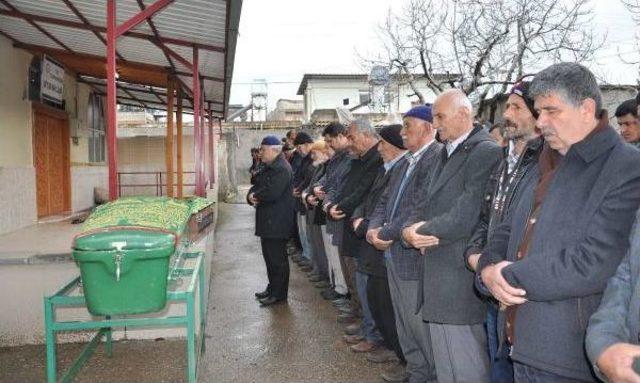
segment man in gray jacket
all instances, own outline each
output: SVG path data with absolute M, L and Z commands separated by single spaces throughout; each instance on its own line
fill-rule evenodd
M 553 64 L 536 75 L 530 89 L 539 116 L 537 123 L 546 141 L 535 169 L 527 174 L 507 219 L 496 230 L 484 249 L 478 265 L 481 281 L 504 308 L 501 312 L 504 333 L 511 344 L 515 381 L 595 381 L 584 351 L 584 342 L 587 322 L 599 305 L 607 280 L 612 276 L 628 248 L 628 236 L 640 199 L 640 152 L 625 143 L 609 125 L 606 111 L 602 111 L 602 99 L 596 77 L 584 66 L 574 63 Z
M 367 241 L 379 250 L 384 251 L 385 265 L 387 270 L 389 286 L 399 342 L 407 362 L 406 373 L 410 383 L 435 380 L 436 375 L 429 334 L 424 327 L 420 314 L 416 313 L 415 305 L 419 290 L 419 281 L 422 264 L 419 252 L 415 249 L 404 249 L 400 242 L 400 235 L 403 223 L 413 210 L 415 202 L 424 196 L 425 179 L 429 179 L 442 150 L 442 145 L 435 141 L 435 130 L 432 124 L 432 110 L 430 106 L 416 106 L 404 115 L 402 134 L 404 145 L 409 151 L 403 164 L 392 174 L 387 187 L 370 219 Z
M 631 246 L 613 278 L 609 280 L 598 311 L 591 317 L 587 331 L 586 348 L 589 357 L 600 377 L 616 383 L 640 383 L 640 376 L 633 368 L 634 359 L 640 358 L 640 216 L 640 209 L 636 215 L 636 220 L 630 236 Z
M 473 125 L 473 111 L 471 103 L 464 93 L 456 89 L 445 91 L 434 102 L 434 124 L 441 138 L 446 144 L 429 184 L 426 195 L 420 197 L 423 202 L 409 219 L 403 233 L 404 240 L 424 254 L 420 294 L 418 304 L 431 337 L 438 382 L 465 382 L 472 383 L 489 382 L 489 364 L 485 331 L 483 323 L 486 316 L 486 305 L 473 291 L 474 275 L 466 266 L 464 255 L 468 242 L 479 219 L 484 192 L 489 176 L 501 160 L 501 149 L 487 132 L 480 127 Z

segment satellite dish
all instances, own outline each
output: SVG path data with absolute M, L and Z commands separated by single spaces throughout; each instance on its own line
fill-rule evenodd
M 370 85 L 375 86 L 383 86 L 388 84 L 390 76 L 389 75 L 389 71 L 387 67 L 378 65 L 379 66 L 373 66 L 369 75 L 368 81 Z

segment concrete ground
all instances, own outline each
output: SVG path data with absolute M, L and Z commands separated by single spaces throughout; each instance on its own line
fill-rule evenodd
M 368 362 L 363 355 L 353 354 L 341 340 L 342 326 L 336 322 L 336 310 L 319 296 L 318 291 L 307 280 L 304 274 L 292 262 L 288 304 L 262 309 L 252 295 L 266 286 L 266 273 L 257 238 L 253 236 L 253 208 L 243 204 L 220 204 L 216 241 L 216 252 L 213 258 L 206 337 L 206 351 L 199 363 L 199 382 L 380 382 L 380 372 L 389 365 L 375 365 Z M 183 340 L 159 339 L 155 341 L 121 341 L 114 344 L 114 357 L 110 359 L 105 356 L 101 346 L 81 371 L 76 382 L 185 382 L 184 371 L 186 364 Z M 11 348 L 0 348 L 0 382 L 44 382 L 45 355 L 43 346 L 24 346 Z M 67 367 L 83 345 L 79 344 L 58 345 L 59 363 L 61 368 Z

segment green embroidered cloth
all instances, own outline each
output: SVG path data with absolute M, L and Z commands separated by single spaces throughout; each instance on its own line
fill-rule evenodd
M 191 215 L 209 206 L 213 203 L 205 198 L 195 197 L 180 200 L 166 197 L 144 197 L 126 197 L 107 203 L 96 208 L 87 219 L 83 226 L 83 232 L 115 226 L 143 226 L 168 230 L 179 235 L 184 231 Z

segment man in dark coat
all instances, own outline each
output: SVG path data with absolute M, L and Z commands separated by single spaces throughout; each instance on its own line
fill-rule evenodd
M 432 124 L 432 110 L 430 106 L 422 105 L 413 108 L 404 115 L 401 134 L 404 145 L 409 151 L 397 170 L 392 174 L 387 187 L 370 219 L 367 239 L 374 247 L 383 252 L 389 292 L 394 310 L 396 329 L 400 345 L 407 363 L 404 369 L 397 365 L 395 372 L 385 371 L 385 380 L 400 381 L 406 377 L 410 383 L 432 381 L 436 379 L 436 372 L 432 354 L 429 332 L 424 325 L 420 313 L 416 313 L 416 301 L 419 294 L 422 259 L 417 249 L 403 247 L 401 243 L 401 231 L 404 223 L 415 210 L 418 203 L 423 199 L 427 192 L 428 181 L 431 177 L 443 146 L 434 140 L 436 132 Z
M 277 137 L 267 136 L 262 141 L 260 149 L 260 155 L 265 167 L 257 176 L 256 183 L 248 192 L 247 201 L 256 208 L 255 236 L 260 237 L 263 255 L 266 265 L 269 283 L 264 291 L 255 294 L 263 307 L 286 301 L 288 292 L 289 272 L 289 265 L 286 250 L 286 243 L 291 234 L 294 224 L 292 185 L 292 170 L 281 151 L 282 146 Z
M 377 363 L 392 361 L 399 362 L 385 371 L 383 377 L 387 381 L 400 381 L 400 379 L 389 379 L 395 370 L 403 370 L 406 363 L 398 339 L 392 303 L 387 278 L 387 274 L 382 251 L 378 250 L 366 241 L 362 241 L 360 249 L 360 259 L 357 272 L 366 274 L 367 281 L 366 296 L 375 326 L 382 336 L 384 346 L 367 354 L 367 360 Z M 375 210 L 376 206 L 387 187 L 391 175 L 406 161 L 404 157 L 406 153 L 400 133 L 403 125 L 386 125 L 378 132 L 382 138 L 377 148 L 385 164 L 380 168 L 370 191 L 361 205 L 357 208 L 352 217 L 352 225 L 357 238 L 364 239 L 369 226 L 369 220 Z M 349 343 L 360 339 L 366 341 L 363 336 L 359 335 L 350 336 L 346 335 L 344 340 Z
M 313 194 L 320 202 L 321 209 L 326 213 L 326 207 L 336 198 L 345 176 L 350 168 L 352 159 L 348 152 L 349 141 L 346 137 L 346 128 L 340 124 L 335 122 L 329 124 L 323 131 L 322 135 L 326 142 L 333 149 L 334 154 L 325 166 L 325 174 L 313 187 Z M 339 301 L 346 305 L 349 301 L 345 298 L 349 295 L 339 255 L 339 248 L 342 237 L 342 221 L 334 221 L 326 218 L 325 232 L 323 236 L 332 286 L 322 291 L 321 295 L 324 299 Z
M 462 91 L 453 88 L 439 95 L 434 104 L 434 124 L 442 140 L 446 143 L 429 183 L 427 194 L 422 196 L 423 203 L 416 210 L 416 214 L 408 220 L 409 227 L 403 229 L 403 239 L 423 253 L 423 266 L 417 307 L 422 309 L 422 316 L 430 334 L 434 360 L 439 382 L 465 382 L 474 383 L 489 382 L 489 365 L 484 324 L 486 316 L 486 306 L 473 289 L 474 275 L 466 266 L 464 255 L 470 236 L 479 219 L 481 206 L 487 181 L 502 157 L 502 150 L 482 127 L 473 125 L 473 105 Z
M 307 187 L 306 182 L 308 182 L 313 172 L 312 160 L 309 154 L 313 141 L 307 132 L 299 132 L 294 141 L 296 152 L 300 155 L 302 159 L 298 167 L 294 170 L 293 181 L 293 195 L 295 199 L 295 205 L 297 227 L 302 248 L 302 259 L 299 263 L 303 267 L 303 271 L 310 271 L 312 267 L 313 248 L 306 223 L 306 209 L 300 197 L 302 191 Z
M 349 150 L 356 158 L 352 160 L 350 168 L 335 198 L 329 204 L 325 204 L 326 210 L 331 220 L 343 222 L 342 228 L 342 237 L 339 249 L 340 255 L 340 260 L 349 291 L 355 307 L 353 311 L 344 313 L 350 318 L 357 316 L 358 312 L 362 312 L 364 322 L 372 319 L 366 302 L 360 300 L 361 292 L 366 293 L 366 279 L 364 275 L 356 275 L 356 264 L 360 248 L 361 240 L 356 237 L 350 224 L 350 219 L 356 207 L 361 204 L 371 187 L 378 171 L 383 162 L 377 149 L 378 137 L 374 129 L 367 120 L 356 120 L 351 123 L 347 131 L 347 137 L 349 141 Z M 357 350 L 359 352 L 368 352 L 375 348 L 374 342 L 370 342 L 364 347 Z M 377 341 L 379 341 L 379 335 L 376 335 Z
M 532 82 L 530 91 L 539 115 L 537 124 L 546 140 L 536 168 L 526 176 L 506 221 L 497 228 L 483 251 L 478 264 L 481 282 L 505 308 L 501 313 L 504 333 L 512 345 L 515 381 L 595 381 L 585 354 L 585 332 L 589 318 L 598 307 L 607 281 L 614 273 L 629 246 L 628 236 L 640 199 L 640 152 L 625 143 L 609 124 L 597 81 L 588 69 L 577 63 L 562 63 L 553 65 L 538 73 Z
M 542 145 L 542 140 L 535 129 L 537 113 L 534 108 L 533 100 L 527 92 L 531 82 L 521 82 L 514 85 L 508 97 L 503 117 L 505 122 L 505 136 L 508 140 L 503 159 L 495 172 L 491 175 L 486 187 L 483 202 L 480 221 L 475 228 L 466 251 L 467 261 L 471 269 L 475 270 L 478 258 L 493 232 L 506 216 L 523 178 L 536 164 Z M 497 331 L 498 303 L 490 298 L 487 303 L 487 317 L 486 324 L 492 383 L 506 383 L 513 382 L 513 370 L 512 363 L 509 357 L 509 346 L 499 344 Z

